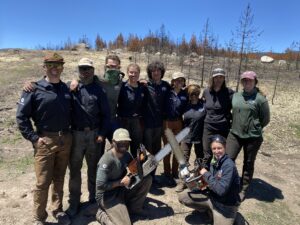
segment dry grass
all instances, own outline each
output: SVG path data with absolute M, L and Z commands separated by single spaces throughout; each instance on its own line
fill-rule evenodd
M 299 196 L 300 182 L 298 178 L 300 174 L 299 162 L 300 128 L 300 81 L 296 72 L 282 72 L 280 78 L 274 105 L 270 103 L 271 113 L 271 122 L 265 130 L 264 136 L 265 140 L 256 161 L 255 181 L 252 188 L 251 196 L 240 207 L 240 214 L 251 224 L 297 224 L 300 218 L 299 214 L 300 210 Z M 42 63 L 42 58 L 45 52 L 40 51 L 0 52 L 0 103 L 0 209 L 0 224 L 31 224 L 31 218 L 27 208 L 32 206 L 32 190 L 35 180 L 32 163 L 32 153 L 31 144 L 23 139 L 18 132 L 15 122 L 16 104 L 25 80 L 37 80 L 43 76 Z M 179 204 L 174 189 L 165 187 L 162 190 L 163 195 L 149 195 L 151 201 L 147 206 L 154 216 L 148 221 L 139 221 L 134 224 L 164 224 L 168 225 L 191 224 L 200 224 L 199 215 L 191 214 L 191 210 Z M 67 81 L 78 76 L 76 65 L 78 60 L 83 57 L 88 57 L 94 60 L 97 74 L 102 74 L 106 52 L 74 52 L 64 51 L 60 53 L 64 56 L 66 62 L 62 80 Z M 248 69 L 254 69 L 264 79 L 260 79 L 260 87 L 264 90 L 270 102 L 273 93 L 277 68 L 275 64 L 262 66 L 260 63 L 250 62 Z M 122 62 L 122 70 L 126 72 L 126 67 L 130 62 L 128 57 L 133 55 L 136 62 L 140 64 L 144 75 L 148 59 L 153 60 L 156 56 L 137 55 L 123 51 L 120 55 Z M 167 65 L 166 79 L 168 80 L 173 71 L 181 70 L 178 57 L 161 57 Z M 205 80 L 206 82 L 212 65 L 224 65 L 225 59 L 208 59 Z M 190 77 L 195 82 L 199 81 L 200 70 L 197 66 L 190 68 Z M 89 218 L 78 218 L 75 224 L 98 224 Z M 86 186 L 86 173 L 84 168 L 83 200 L 87 199 Z M 232 67 L 230 75 L 230 86 L 234 87 L 235 83 L 233 80 L 236 67 Z M 242 167 L 242 154 L 241 153 L 236 163 L 240 172 Z M 65 185 L 65 207 L 68 193 L 66 184 Z M 189 69 L 186 65 L 182 70 L 187 73 Z M 158 169 L 158 173 L 162 172 L 162 164 Z

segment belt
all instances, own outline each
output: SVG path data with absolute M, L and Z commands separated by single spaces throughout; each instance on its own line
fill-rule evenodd
M 84 132 L 92 131 L 98 128 L 85 127 L 83 128 L 73 128 L 73 130 L 78 131 L 86 131 Z
M 49 131 L 41 131 L 37 132 L 47 136 L 62 136 L 67 134 L 71 131 L 67 130 L 62 130 L 60 131 L 55 132 Z

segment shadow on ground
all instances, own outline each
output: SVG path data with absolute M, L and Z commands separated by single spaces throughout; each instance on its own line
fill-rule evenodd
M 173 208 L 169 206 L 165 203 L 155 199 L 148 197 L 147 196 L 144 206 L 144 210 L 149 213 L 147 219 L 148 220 L 158 219 L 166 217 L 173 216 L 174 214 Z M 133 218 L 133 222 L 134 222 L 141 218 Z
M 195 210 L 190 213 L 190 214 L 186 216 L 185 220 L 188 224 L 199 225 L 204 225 L 213 224 L 213 220 L 212 219 L 207 212 L 200 212 Z M 247 225 L 249 224 L 245 219 L 242 214 L 241 214 L 238 212 L 235 220 L 234 225 Z
M 185 221 L 189 224 L 197 225 L 212 224 L 213 221 L 212 220 L 209 216 L 207 212 L 200 212 L 195 210 L 190 213 L 190 214 L 185 217 Z
M 275 187 L 268 183 L 260 179 L 256 178 L 257 179 L 253 179 L 249 187 L 246 197 L 247 199 L 254 198 L 260 201 L 270 202 L 274 202 L 277 199 L 284 199 L 284 197 L 281 190 L 279 188 Z

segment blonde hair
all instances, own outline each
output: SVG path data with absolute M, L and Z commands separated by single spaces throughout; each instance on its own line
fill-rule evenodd
M 187 88 L 187 92 L 189 96 L 193 93 L 198 92 L 200 96 L 201 91 L 201 87 L 199 85 L 195 84 L 190 84 Z
M 139 74 L 140 73 L 140 69 L 141 70 L 139 65 L 135 63 L 130 63 L 127 67 L 127 73 L 128 73 L 130 68 L 132 67 L 138 70 Z

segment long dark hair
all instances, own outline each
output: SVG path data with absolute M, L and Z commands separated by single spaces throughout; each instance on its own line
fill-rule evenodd
M 213 79 L 214 77 L 210 77 L 208 83 L 208 87 L 211 92 L 214 88 L 214 86 Z M 224 81 L 221 87 L 221 89 L 223 89 L 227 88 L 226 82 L 225 78 Z

